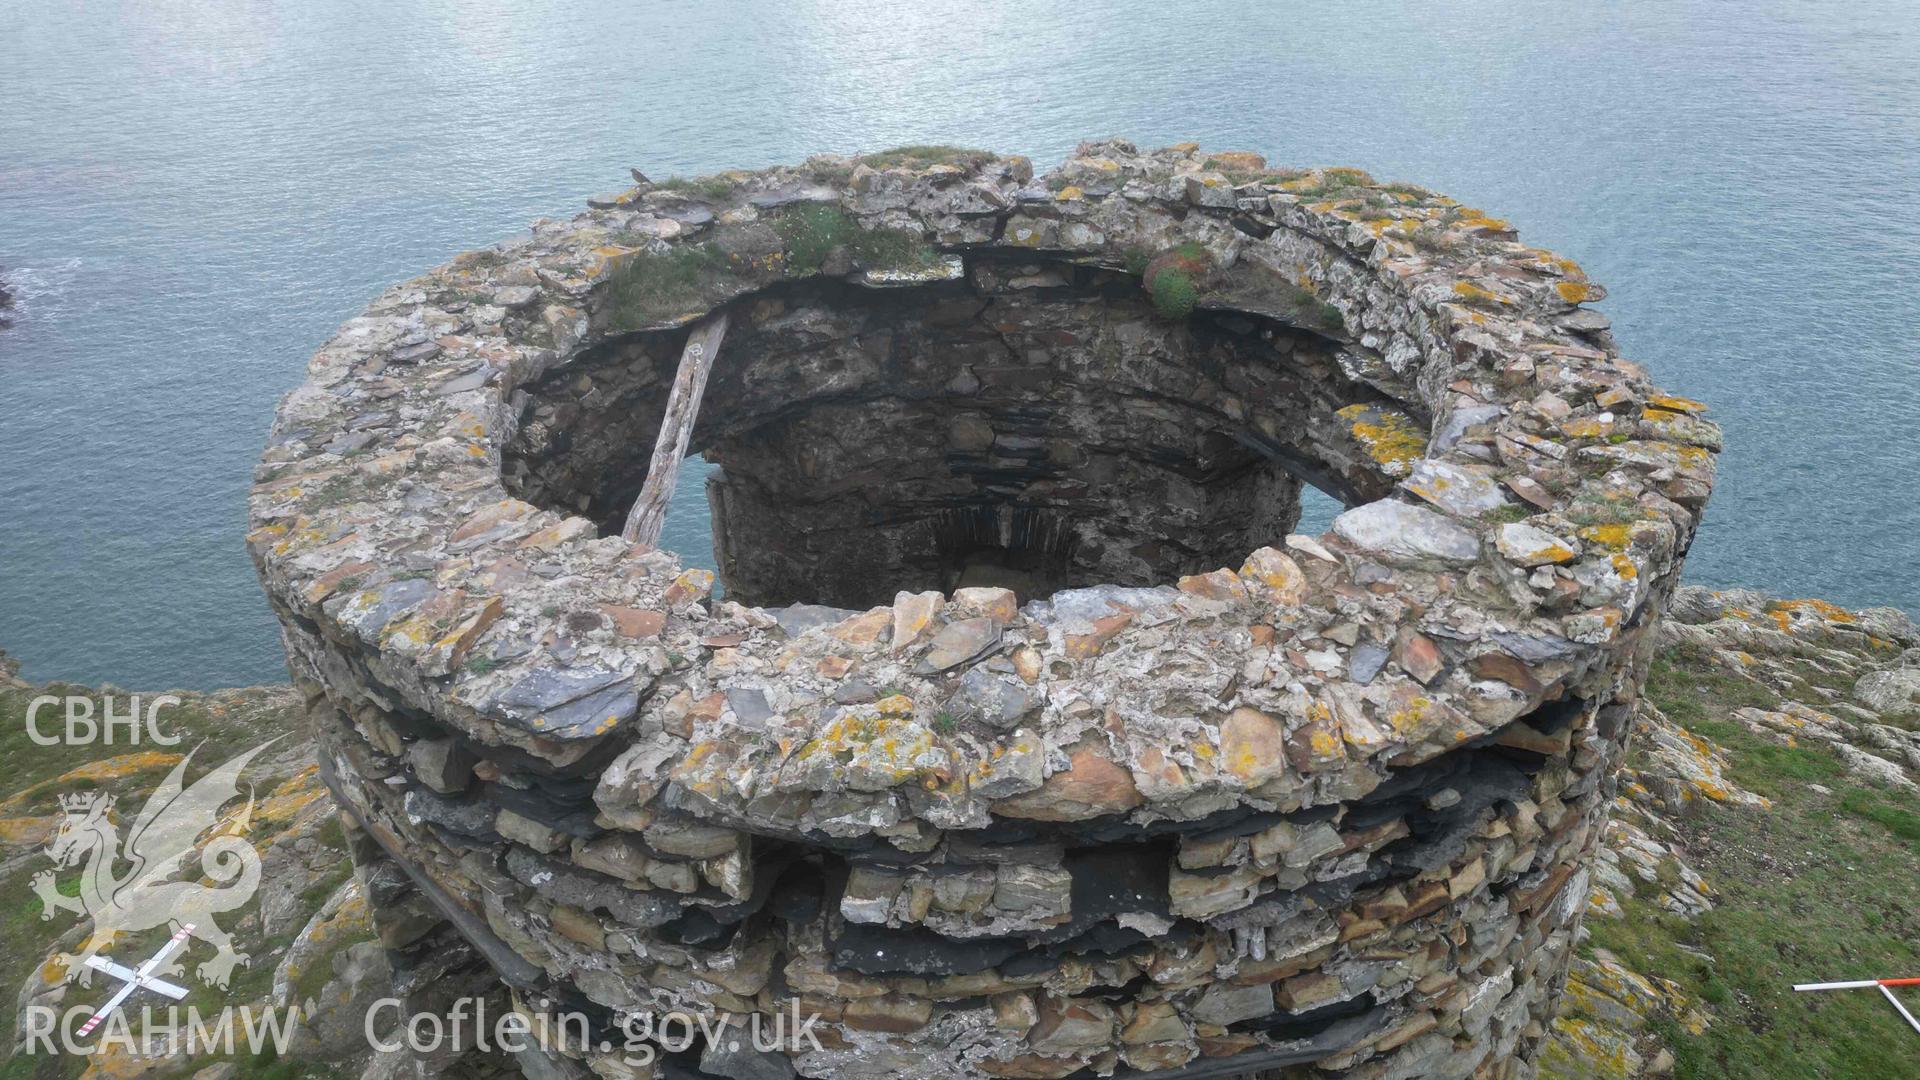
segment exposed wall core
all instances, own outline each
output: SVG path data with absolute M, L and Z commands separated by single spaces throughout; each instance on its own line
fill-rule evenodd
M 1206 313 L 1174 321 L 1157 312 L 1131 275 L 1049 261 L 981 258 L 957 280 L 879 288 L 834 283 L 776 287 L 737 302 L 754 313 L 723 346 L 691 445 L 723 468 L 710 482 L 717 564 L 730 598 L 759 604 L 822 603 L 851 608 L 890 602 L 896 592 L 997 585 L 1030 599 L 1089 584 L 1148 585 L 1240 562 L 1248 551 L 1280 542 L 1298 519 L 1298 469 L 1318 478 L 1338 476 L 1316 447 L 1341 407 L 1383 398 L 1341 371 L 1336 343 L 1271 318 Z M 678 354 L 674 335 L 610 340 L 528 389 L 527 421 L 505 454 L 509 489 L 536 504 L 585 514 L 613 533 L 640 486 Z M 1374 468 L 1337 484 L 1342 495 L 1388 483 Z
M 1257 155 L 1102 142 L 1037 178 L 1026 159 L 927 147 L 630 189 L 390 290 L 326 344 L 280 410 L 252 492 L 250 543 L 314 726 L 323 776 L 356 826 L 355 854 L 411 1008 L 455 977 L 504 982 L 527 1013 L 575 1012 L 617 1046 L 625 1023 L 679 1009 L 742 1031 L 748 1017 L 814 1015 L 819 1043 L 775 1049 L 713 1039 L 641 1069 L 591 1044 L 525 1059 L 536 1077 L 921 1080 L 1253 1073 L 1320 1080 L 1520 1080 L 1552 1019 L 1658 620 L 1711 490 L 1718 429 L 1616 354 L 1595 286 L 1572 262 L 1519 243 L 1510 225 L 1434 193 L 1345 170 L 1272 170 Z M 692 445 L 720 464 L 711 494 L 725 599 L 709 573 L 608 533 L 635 498 L 687 328 L 722 310 L 730 320 Z M 1326 534 L 1293 534 L 1303 481 L 1346 503 Z M 490 1075 L 465 1060 L 427 1065 L 463 1079 Z

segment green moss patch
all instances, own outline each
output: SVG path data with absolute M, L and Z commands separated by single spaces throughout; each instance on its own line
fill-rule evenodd
M 192 778 L 279 733 L 298 730 L 298 702 L 288 693 L 256 690 L 180 694 L 181 704 L 162 707 L 157 715 L 162 731 L 182 737 L 176 746 L 155 745 L 142 728 L 140 744 L 130 744 L 124 727 L 114 728 L 114 743 L 42 746 L 31 740 L 25 716 L 35 697 L 76 695 L 92 700 L 97 721 L 108 707 L 100 690 L 63 684 L 25 689 L 0 689 L 0 757 L 9 767 L 0 798 L 10 803 L 0 817 L 41 818 L 59 814 L 58 795 L 92 789 L 114 795 L 123 824 L 139 811 L 180 755 L 193 751 Z M 70 912 L 42 922 L 42 904 L 32 885 L 33 874 L 52 865 L 42 858 L 20 858 L 10 873 L 0 876 L 0 979 L 16 991 L 40 965 L 59 937 L 77 924 Z M 224 991 L 203 986 L 190 970 L 210 954 L 198 944 L 189 960 L 189 1001 L 207 1011 L 229 1004 L 265 998 L 274 968 L 290 937 L 263 940 L 231 922 L 227 924 L 253 962 L 234 971 L 233 986 Z M 3 1080 L 70 1080 L 86 1067 L 86 1058 L 22 1055 L 0 1067 Z M 163 926 L 121 936 L 111 948 L 115 957 L 150 956 L 171 933 Z M 38 709 L 35 725 L 43 735 L 60 733 L 64 725 L 62 706 L 57 704 Z M 71 867 L 58 873 L 56 889 L 65 896 L 77 895 L 81 876 Z M 324 1068 L 282 1062 L 276 1075 L 310 1077 L 329 1075 Z M 128 712 L 133 694 L 114 690 L 112 705 L 116 717 Z M 0 1022 L 10 1029 L 15 1021 L 12 990 L 0 1006 Z M 98 975 L 91 990 L 68 1002 L 98 1000 L 105 987 Z M 275 782 L 264 778 L 255 785 L 255 798 L 264 800 Z M 94 777 L 59 778 L 82 766 L 94 766 Z M 144 691 L 138 695 L 143 715 L 158 695 Z M 332 876 L 336 886 L 348 871 L 342 837 L 341 870 Z M 272 834 L 264 827 L 251 838 L 264 849 Z M 251 1063 L 235 1058 L 246 1078 Z M 186 1076 L 191 1069 L 162 1076 Z
M 939 254 L 918 235 L 899 230 L 863 228 L 853 216 L 834 204 L 804 203 L 787 208 L 772 221 L 784 244 L 787 269 L 794 274 L 816 273 L 835 249 L 844 247 L 859 268 L 875 270 L 914 270 L 933 266 Z
M 1176 321 L 1183 320 L 1190 316 L 1198 299 L 1198 292 L 1192 278 L 1185 271 L 1169 268 L 1155 275 L 1149 288 L 1155 308 L 1162 317 Z
M 1694 816 L 1670 819 L 1686 857 L 1718 891 L 1714 910 L 1691 922 L 1666 913 L 1642 896 L 1622 897 L 1623 918 L 1588 917 L 1589 948 L 1606 948 L 1641 974 L 1669 979 L 1707 1004 L 1715 1022 L 1699 1037 L 1668 1029 L 1678 1080 L 1798 1080 L 1809 1077 L 1858 1078 L 1912 1075 L 1914 1034 L 1876 992 L 1795 994 L 1793 983 L 1902 975 L 1920 971 L 1920 908 L 1911 899 L 1920 875 L 1920 798 L 1847 785 L 1845 764 L 1825 745 L 1809 740 L 1788 748 L 1757 737 L 1730 716 L 1736 708 L 1779 706 L 1778 696 L 1694 651 L 1676 650 L 1654 662 L 1647 693 L 1673 721 L 1730 751 L 1729 779 L 1774 800 L 1766 812 L 1706 803 Z
M 714 176 L 690 178 L 674 176 L 657 184 L 657 189 L 683 194 L 691 197 L 712 201 L 723 199 L 732 193 L 737 184 L 723 176 Z
M 998 155 L 988 151 L 935 144 L 902 146 L 862 156 L 860 160 L 869 167 L 877 169 L 900 168 L 924 169 L 934 165 L 946 164 L 964 168 L 974 168 L 998 160 Z
M 665 253 L 642 252 L 628 259 L 612 274 L 606 286 L 604 309 L 610 330 L 635 329 L 684 314 L 698 306 L 705 291 L 727 273 L 728 257 L 708 244 L 679 246 Z

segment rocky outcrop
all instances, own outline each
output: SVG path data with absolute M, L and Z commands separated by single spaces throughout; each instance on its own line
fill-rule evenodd
M 1728 703 L 1725 715 L 1767 744 L 1790 748 L 1817 744 L 1832 751 L 1846 771 L 1844 779 L 1872 788 L 1920 796 L 1919 710 L 1902 699 L 1880 697 L 1876 688 L 1898 684 L 1920 668 L 1920 631 L 1904 613 L 1890 608 L 1851 611 L 1817 600 L 1778 600 L 1753 591 L 1681 588 L 1659 633 L 1661 645 L 1691 677 L 1747 686 L 1778 703 L 1769 709 Z M 1716 811 L 1759 817 L 1803 812 L 1742 789 L 1730 778 L 1733 753 L 1669 718 L 1653 701 L 1644 699 L 1635 719 L 1634 745 L 1596 861 L 1588 904 L 1588 924 L 1623 919 L 1623 904 L 1638 900 L 1688 923 L 1714 910 L 1719 892 L 1694 864 L 1714 841 L 1694 828 L 1703 814 Z M 1606 949 L 1584 944 L 1570 971 L 1564 1002 L 1541 1060 L 1542 1076 L 1558 1080 L 1671 1076 L 1680 1040 L 1696 1038 L 1715 1020 L 1714 1008 L 1675 981 L 1633 971 Z M 1805 853 L 1757 846 L 1728 860 L 1736 874 L 1761 874 Z M 1874 901 L 1901 907 L 1899 869 L 1894 866 L 1895 886 L 1884 898 L 1862 883 L 1849 883 Z M 1806 1075 L 1807 1062 L 1780 1061 L 1774 1076 Z M 1703 709 L 1704 701 L 1681 699 L 1673 704 Z M 1892 962 L 1865 955 L 1850 963 Z
M 174 691 L 180 703 L 162 712 L 163 726 L 183 740 L 177 747 L 138 748 L 103 743 L 45 746 L 18 741 L 8 750 L 6 778 L 0 780 L 0 890 L 25 908 L 0 936 L 0 977 L 16 988 L 6 1013 L 9 1058 L 34 1067 L 34 1076 L 153 1077 L 220 1076 L 209 1047 L 188 1054 L 178 1038 L 166 1037 L 165 1000 L 136 998 L 125 1013 L 137 1038 L 152 1037 L 151 1053 L 111 1040 L 89 1056 L 31 1057 L 19 1051 L 29 1007 L 91 1010 L 106 1000 L 116 986 L 103 976 L 81 981 L 62 958 L 80 948 L 95 928 L 89 918 L 42 911 L 32 887 L 40 875 L 54 871 L 46 847 L 62 828 L 61 797 L 84 791 L 114 796 L 128 825 L 168 772 L 193 750 L 196 774 L 237 750 L 280 737 L 246 774 L 256 796 L 251 814 L 236 826 L 261 857 L 259 893 L 226 920 L 238 951 L 247 957 L 223 993 L 197 993 L 190 1003 L 206 1011 L 210 1025 L 219 1006 L 254 1009 L 284 1008 L 300 1015 L 288 1056 L 295 1066 L 325 1067 L 329 1075 L 358 1076 L 373 1056 L 362 1031 L 364 990 L 392 993 L 382 959 L 377 983 L 366 976 L 366 948 L 373 947 L 374 925 L 348 858 L 344 827 L 318 777 L 313 746 L 298 734 L 299 701 L 288 686 L 202 692 Z M 0 716 L 11 733 L 19 733 L 30 701 L 44 694 L 87 696 L 101 716 L 108 706 L 101 692 L 68 685 L 40 686 L 18 678 L 16 663 L 0 651 Z M 151 955 L 170 931 L 164 926 L 118 937 L 109 956 Z M 38 728 L 58 727 L 58 708 L 40 714 Z M 146 1030 L 141 1005 L 155 1011 L 157 1029 Z M 130 695 L 112 690 L 118 712 L 125 714 Z M 177 980 L 200 991 L 189 964 Z
M 1346 170 L 1272 171 L 1256 156 L 1102 142 L 1039 179 L 1025 159 L 918 151 L 635 188 L 393 289 L 322 348 L 279 414 L 253 488 L 250 546 L 278 616 L 332 790 L 419 896 L 535 1010 L 561 1000 L 605 1031 L 641 1012 L 820 1016 L 821 1045 L 772 1056 L 707 1045 L 698 1066 L 715 1075 L 1026 1077 L 1229 1065 L 1354 1077 L 1519 1075 L 1540 1045 L 1586 898 L 1656 623 L 1711 487 L 1718 431 L 1614 354 L 1594 285 L 1569 261 L 1518 244 L 1509 225 L 1431 193 Z M 714 502 L 726 599 L 671 554 L 596 535 L 636 487 L 685 326 L 724 307 L 734 323 L 693 441 L 724 463 Z M 1322 537 L 1288 535 L 1303 480 L 1351 506 Z M 550 1075 L 634 1075 L 610 1056 L 547 1059 Z

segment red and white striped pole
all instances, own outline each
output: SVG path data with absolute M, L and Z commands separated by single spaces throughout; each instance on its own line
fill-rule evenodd
M 1796 992 L 1809 991 L 1823 991 L 1876 987 L 1916 1032 L 1920 1034 L 1920 1023 L 1893 992 L 1892 988 L 1906 986 L 1920 986 L 1920 978 L 1865 980 L 1820 983 L 1796 984 L 1793 988 Z

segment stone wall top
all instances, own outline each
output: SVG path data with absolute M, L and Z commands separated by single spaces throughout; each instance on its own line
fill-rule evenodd
M 596 802 L 610 819 L 639 814 L 657 797 L 698 816 L 768 835 L 880 837 L 905 850 L 999 821 L 1193 820 L 1232 807 L 1292 810 L 1361 797 L 1399 768 L 1487 738 L 1554 741 L 1553 703 L 1602 698 L 1670 589 L 1710 491 L 1719 437 L 1698 403 L 1663 394 L 1614 349 L 1605 318 L 1585 305 L 1605 295 L 1570 261 L 1519 243 L 1511 225 L 1415 186 L 1378 183 L 1358 170 L 1274 170 L 1256 155 L 1105 141 L 1038 177 L 1024 158 L 924 149 L 633 187 L 389 290 L 316 352 L 306 382 L 282 402 L 252 490 L 249 547 L 277 610 L 327 645 L 308 659 L 485 744 L 557 773 L 601 771 Z M 1402 406 L 1343 409 L 1335 422 L 1370 454 L 1386 496 L 1346 510 L 1323 537 L 1289 536 L 1233 567 L 1148 588 L 1080 588 L 1020 606 L 1002 589 L 912 594 L 869 612 L 749 608 L 712 597 L 713 575 L 510 496 L 500 474 L 525 388 L 594 346 L 626 335 L 671 335 L 708 312 L 781 283 L 824 274 L 879 290 L 963 275 L 980 259 L 1064 261 L 1180 281 L 1165 304 L 1280 318 L 1338 341 L 1351 372 Z

